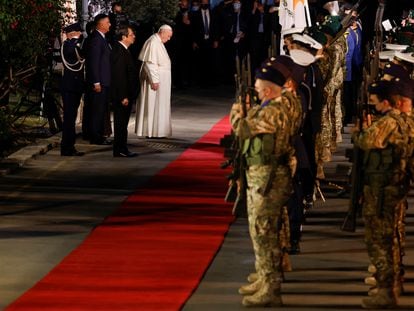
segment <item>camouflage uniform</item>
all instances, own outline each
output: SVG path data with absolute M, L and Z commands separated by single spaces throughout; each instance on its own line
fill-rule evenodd
M 280 296 L 281 268 L 280 230 L 282 225 L 281 216 L 283 212 L 282 210 L 291 194 L 291 178 L 292 174 L 289 164 L 293 151 L 291 144 L 291 139 L 294 126 L 287 107 L 293 107 L 288 97 L 283 96 L 276 99 L 271 100 L 264 105 L 253 107 L 243 119 L 238 119 L 238 111 L 233 107 L 230 118 L 233 128 L 238 136 L 244 139 L 243 152 L 247 166 L 246 176 L 247 180 L 247 206 L 250 236 L 252 240 L 255 256 L 255 265 L 261 285 L 260 289 L 267 291 L 269 287 L 275 297 Z M 254 294 L 260 294 L 260 290 Z
M 321 116 L 321 129 L 319 133 L 317 133 L 315 141 L 315 159 L 317 166 L 317 171 L 316 178 L 322 179 L 325 177 L 323 171 L 323 163 L 329 162 L 331 159 L 331 140 L 332 126 L 330 120 L 330 116 L 328 108 L 325 93 L 323 97 L 326 100 L 322 103 Z M 329 74 L 330 66 L 329 55 L 325 53 L 323 58 L 318 60 L 318 65 L 321 71 L 323 80 L 326 84 L 326 80 Z
M 317 135 L 316 144 L 316 160 L 318 164 L 318 169 L 317 178 L 324 178 L 323 168 L 322 167 L 323 163 L 330 161 L 332 152 L 336 150 L 336 143 L 342 141 L 341 131 L 342 129 L 342 89 L 344 78 L 344 71 L 346 47 L 346 39 L 343 35 L 332 45 L 326 50 L 325 57 L 319 60 L 319 65 L 325 82 L 324 95 L 326 102 L 322 107 L 321 132 Z
M 298 135 L 300 128 L 302 124 L 303 117 L 301 100 L 298 96 L 289 91 L 285 90 L 282 92 L 282 96 L 284 99 L 284 105 L 287 110 L 288 115 L 291 122 L 291 137 Z M 279 232 L 280 236 L 280 246 L 282 253 L 282 271 L 291 271 L 292 269 L 288 255 L 288 251 L 291 246 L 290 239 L 291 241 L 291 228 L 289 218 L 288 206 L 284 206 L 282 209 L 281 220 L 282 225 Z M 294 149 L 290 149 L 292 153 L 289 158 L 289 165 L 291 169 L 292 174 L 294 174 L 296 167 L 296 158 L 297 157 L 293 156 Z
M 325 93 L 327 100 L 327 106 L 329 113 L 329 117 L 331 121 L 332 130 L 331 135 L 331 151 L 335 151 L 337 143 L 342 141 L 341 131 L 342 129 L 342 91 L 344 79 L 345 56 L 347 48 L 347 45 L 345 36 L 341 36 L 336 42 L 327 49 L 327 54 L 329 55 L 330 63 L 332 66 L 326 81 L 325 89 Z
M 394 290 L 398 296 L 402 291 L 403 278 L 404 274 L 403 257 L 405 254 L 405 239 L 406 241 L 405 225 L 406 211 L 408 207 L 408 203 L 406 197 L 396 207 L 395 214 L 395 224 L 396 228 L 394 232 L 394 246 L 393 250 L 394 262 L 394 271 L 395 275 L 394 286 Z M 411 156 L 408 165 L 408 172 L 412 180 L 413 176 L 414 169 L 411 164 L 414 159 L 412 155 L 413 155 L 414 141 L 414 119 L 412 115 L 401 114 L 407 124 L 407 129 L 405 133 L 408 139 L 409 139 L 408 143 L 407 152 Z M 408 188 L 407 190 L 406 196 L 408 195 Z
M 363 194 L 364 198 L 363 205 L 363 214 L 365 225 L 365 240 L 370 261 L 376 268 L 375 276 L 380 297 L 385 297 L 387 306 L 396 304 L 395 295 L 393 291 L 395 272 L 393 251 L 394 245 L 393 241 L 396 228 L 395 217 L 396 209 L 404 201 L 408 188 L 408 182 L 406 172 L 409 151 L 411 147 L 407 133 L 408 127 L 407 122 L 398 110 L 393 109 L 361 133 L 354 133 L 353 138 L 354 143 L 365 151 L 364 166 L 365 176 Z M 375 303 L 375 297 L 370 300 L 364 299 L 363 303 L 370 304 Z

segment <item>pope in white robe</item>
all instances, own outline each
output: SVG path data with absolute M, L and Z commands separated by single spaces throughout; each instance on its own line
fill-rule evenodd
M 140 98 L 137 103 L 135 132 L 139 136 L 154 138 L 170 137 L 172 133 L 171 118 L 171 62 L 164 44 L 169 41 L 172 35 L 172 28 L 167 25 L 162 25 L 157 33 L 152 35 L 145 43 L 139 54 L 139 59 L 143 62 L 140 71 L 140 79 L 141 87 Z

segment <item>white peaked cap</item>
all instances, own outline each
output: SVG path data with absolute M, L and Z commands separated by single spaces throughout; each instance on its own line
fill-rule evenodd
M 309 41 L 312 48 L 316 49 L 317 50 L 322 49 L 323 47 L 321 43 L 320 43 L 316 40 L 307 34 L 304 34 L 303 37 Z
M 395 53 L 395 51 L 391 50 L 386 50 L 384 51 L 380 51 L 379 54 L 379 59 L 382 60 L 387 60 L 391 61 L 394 57 Z
M 414 64 L 414 58 L 413 53 L 407 53 L 395 52 L 395 58 Z
M 302 28 L 291 28 L 283 30 L 282 29 L 281 35 L 284 36 L 294 34 L 299 34 L 304 33 L 302 32 L 306 29 L 301 27 Z
M 310 36 L 306 34 L 301 35 L 299 34 L 294 34 L 292 35 L 293 41 L 298 41 L 308 45 L 312 48 L 318 50 L 322 48 L 323 46 L 317 41 Z
M 385 45 L 385 49 L 389 50 L 398 51 L 402 51 L 406 50 L 409 46 L 410 45 L 404 45 L 396 44 L 386 43 Z

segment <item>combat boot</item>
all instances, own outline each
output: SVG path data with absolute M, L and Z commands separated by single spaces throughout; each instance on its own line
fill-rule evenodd
M 240 295 L 251 295 L 257 292 L 262 287 L 263 283 L 264 282 L 260 279 L 258 279 L 254 282 L 246 285 L 241 286 L 238 291 Z
M 243 306 L 248 307 L 278 307 L 282 306 L 282 300 L 280 294 L 280 283 L 276 282 L 270 283 L 263 283 L 262 288 L 253 295 L 244 297 L 242 301 Z
M 252 283 L 258 280 L 259 277 L 257 272 L 252 272 L 254 273 L 250 273 L 247 278 L 248 282 Z
M 378 287 L 371 287 L 368 291 L 368 296 L 374 296 L 378 294 Z
M 375 277 L 371 276 L 367 277 L 364 280 L 365 284 L 369 285 L 373 287 L 375 287 L 377 285 L 377 281 L 376 281 Z
M 379 288 L 377 294 L 373 296 L 366 298 L 365 297 L 362 301 L 362 307 L 366 309 L 374 309 L 391 308 L 395 308 L 397 304 L 396 299 L 393 293 L 390 289 Z
M 375 266 L 372 264 L 371 263 L 368 267 L 368 272 L 372 274 L 376 273 L 376 271 L 377 271 Z

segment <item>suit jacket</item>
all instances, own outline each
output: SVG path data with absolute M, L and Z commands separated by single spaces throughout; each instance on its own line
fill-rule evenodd
M 257 9 L 254 14 L 251 14 L 248 20 L 248 31 L 249 35 L 253 36 L 257 34 L 258 32 L 259 26 L 261 19 L 261 14 Z M 271 26 L 270 24 L 269 13 L 265 12 L 264 11 L 263 18 L 263 25 L 264 31 L 263 33 L 265 37 L 270 39 Z
M 111 83 L 111 74 L 110 59 L 111 49 L 105 38 L 96 30 L 94 30 L 91 35 L 88 41 L 88 47 L 86 65 L 87 81 L 92 84 L 96 83 L 100 83 L 103 87 L 109 87 Z
M 190 17 L 192 34 L 191 32 L 192 41 L 200 45 L 201 42 L 204 41 L 204 37 L 205 33 L 204 28 L 204 24 L 203 17 L 201 9 L 195 12 L 191 12 Z M 213 11 L 209 9 L 209 20 L 210 18 L 209 25 L 209 40 L 214 41 L 218 41 L 219 39 L 217 19 Z
M 137 63 L 134 60 L 130 52 L 123 45 L 118 42 L 115 42 L 112 50 L 111 61 L 111 76 L 112 80 L 111 89 L 111 98 L 115 104 L 125 98 L 132 99 L 137 98 L 139 90 L 139 80 Z
M 76 65 L 68 67 L 64 66 L 63 74 L 61 82 L 61 90 L 64 92 L 70 92 L 83 93 L 85 85 L 84 76 L 84 70 L 82 65 L 79 63 Z M 78 55 L 81 55 L 81 51 L 78 45 L 79 40 L 74 38 L 70 40 L 65 40 L 63 43 L 63 56 L 66 62 L 70 64 L 74 64 L 79 62 Z M 81 68 L 81 70 L 77 70 Z

